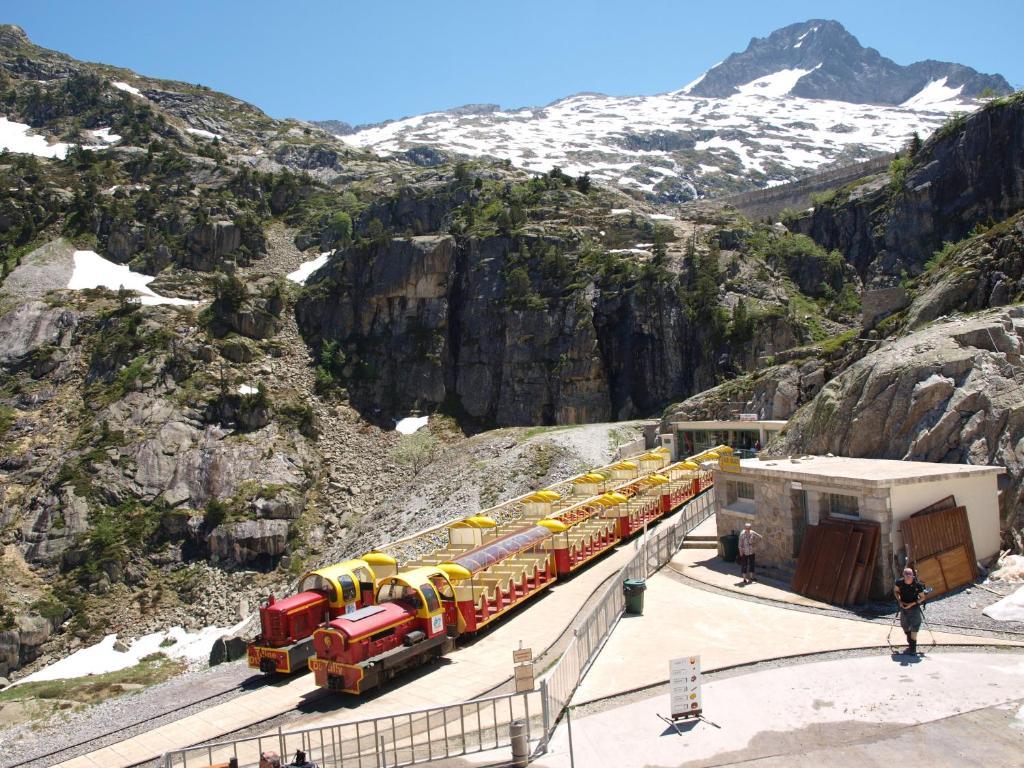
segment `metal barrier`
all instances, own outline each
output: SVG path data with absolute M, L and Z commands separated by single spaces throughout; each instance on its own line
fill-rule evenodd
M 290 732 L 279 731 L 275 733 L 177 750 L 164 754 L 164 768 L 203 768 L 237 759 L 239 768 L 256 768 L 263 752 L 276 752 L 285 763 L 299 749 L 322 768 L 395 768 L 510 747 L 513 722 L 524 723 L 528 741 L 535 751 L 545 751 L 547 741 L 580 682 L 624 610 L 622 579 L 643 578 L 669 561 L 688 534 L 714 510 L 714 487 L 684 505 L 675 518 L 652 529 L 650 534 L 632 543 L 639 551 L 618 573 L 576 628 L 572 640 L 536 690 L 481 698 L 460 703 Z
M 264 752 L 275 752 L 287 763 L 298 749 L 322 768 L 392 768 L 426 763 L 510 746 L 510 732 L 514 722 L 524 722 L 528 741 L 533 744 L 543 740 L 545 722 L 541 691 L 486 697 L 461 703 L 418 710 L 380 717 L 290 732 L 284 732 L 188 748 L 167 753 L 164 757 L 164 768 L 196 768 L 227 763 L 235 757 L 240 768 L 256 768 Z
M 680 548 L 686 536 L 713 513 L 715 506 L 715 490 L 713 487 L 686 504 L 675 519 L 658 527 L 655 533 L 637 541 L 638 552 L 621 570 L 577 628 L 574 637 L 556 663 L 540 682 L 544 705 L 544 738 L 538 749 L 545 752 L 547 741 L 583 678 L 623 612 L 625 607 L 622 583 L 625 579 L 643 579 L 667 563 Z

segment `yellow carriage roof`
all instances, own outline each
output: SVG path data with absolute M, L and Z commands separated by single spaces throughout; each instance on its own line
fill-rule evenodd
M 370 562 L 364 559 L 351 559 L 319 568 L 308 572 L 303 577 L 303 579 L 310 575 L 317 575 L 335 582 L 340 575 L 352 575 L 353 571 L 361 567 L 368 567 Z

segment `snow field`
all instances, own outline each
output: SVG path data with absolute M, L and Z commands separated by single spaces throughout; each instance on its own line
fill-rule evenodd
M 305 262 L 300 265 L 298 269 L 286 275 L 288 280 L 301 285 L 304 285 L 309 277 L 317 270 L 324 266 L 327 262 L 330 256 L 331 252 L 325 252 L 313 259 Z
M 863 156 L 897 150 L 915 130 L 923 137 L 941 125 L 949 111 L 972 108 L 966 101 L 957 101 L 960 90 L 947 87 L 944 80 L 931 83 L 903 106 L 884 106 L 791 97 L 788 92 L 813 69 L 787 69 L 749 82 L 728 99 L 696 97 L 687 93 L 701 78 L 679 91 L 647 97 L 618 97 L 588 94 L 569 97 L 543 107 L 474 115 L 431 113 L 367 128 L 341 140 L 385 154 L 425 145 L 476 156 L 492 156 L 533 172 L 545 172 L 556 166 L 575 176 L 587 171 L 596 180 L 652 192 L 657 176 L 693 181 L 708 173 L 734 173 L 709 163 L 678 162 L 669 151 L 635 149 L 623 138 L 658 131 L 714 130 L 719 135 L 696 143 L 696 148 L 741 164 L 745 171 L 765 171 L 768 163 L 803 173 L 836 161 L 848 148 L 862 149 Z M 643 171 L 642 177 L 627 172 L 639 165 Z
M 20 680 L 16 684 L 40 681 L 75 678 L 121 670 L 136 665 L 144 658 L 156 653 L 162 653 L 170 658 L 184 660 L 190 663 L 205 662 L 215 641 L 225 635 L 229 635 L 241 628 L 243 622 L 233 627 L 206 627 L 194 633 L 188 632 L 178 625 L 164 632 L 158 632 L 143 636 L 131 642 L 126 652 L 114 650 L 117 634 L 108 635 L 99 643 L 80 650 Z M 161 647 L 165 641 L 174 641 L 165 647 Z
M 151 290 L 148 285 L 154 278 L 150 276 L 133 272 L 127 266 L 114 263 L 100 256 L 93 251 L 74 251 L 74 270 L 66 288 L 80 290 L 104 287 L 115 291 L 121 288 L 141 294 L 140 301 L 143 305 L 196 305 L 197 301 L 162 296 Z
M 38 157 L 56 158 L 63 159 L 67 153 L 69 145 L 61 142 L 49 143 L 44 136 L 30 134 L 31 129 L 28 125 L 8 120 L 6 117 L 0 117 L 0 149 L 5 149 L 12 152 L 34 155 Z

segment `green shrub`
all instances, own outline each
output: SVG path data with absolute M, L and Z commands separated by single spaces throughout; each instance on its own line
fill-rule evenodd
M 417 473 L 435 458 L 438 447 L 438 440 L 428 429 L 421 429 L 410 435 L 402 435 L 397 446 L 393 449 L 392 456 L 396 463 Z
M 908 172 L 913 162 L 912 158 L 904 156 L 894 158 L 891 162 L 889 167 L 890 179 L 890 190 L 895 193 L 902 189 Z

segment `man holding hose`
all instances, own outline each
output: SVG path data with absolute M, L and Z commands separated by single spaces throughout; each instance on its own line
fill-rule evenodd
M 907 638 L 908 646 L 905 653 L 910 654 L 916 654 L 917 636 L 923 619 L 922 608 L 925 592 L 925 586 L 916 578 L 914 570 L 910 567 L 905 567 L 902 578 L 896 581 L 894 588 L 894 594 L 899 605 L 901 626 Z

